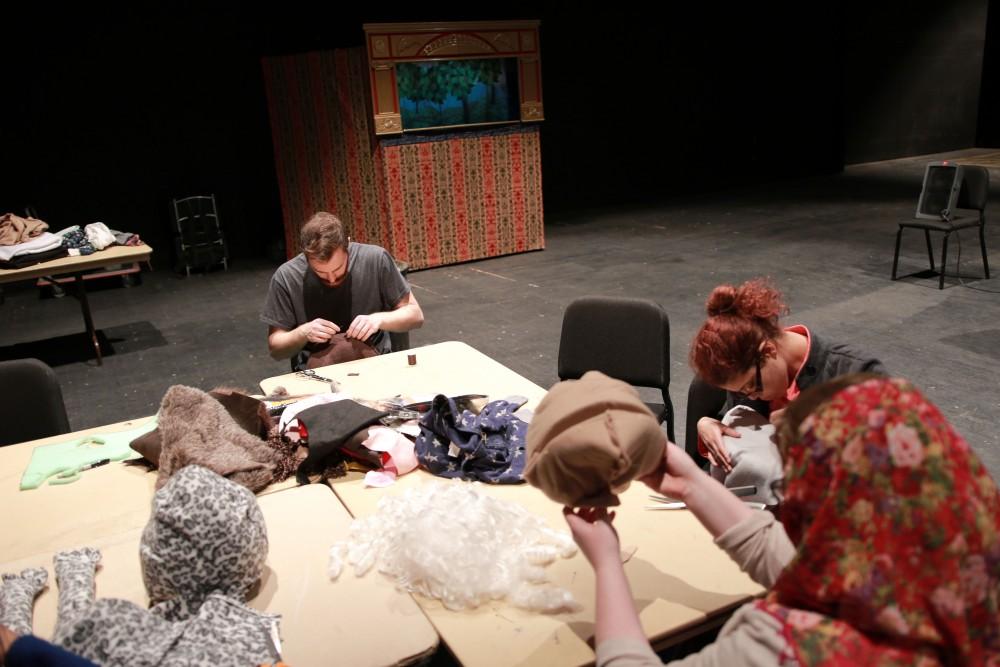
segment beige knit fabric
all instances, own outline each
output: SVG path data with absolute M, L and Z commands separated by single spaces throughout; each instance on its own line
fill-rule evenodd
M 597 371 L 589 371 L 581 379 L 560 382 L 554 386 L 540 404 L 529 427 L 527 442 L 528 459 L 525 471 L 526 480 L 544 492 L 550 498 L 567 506 L 606 506 L 619 504 L 616 494 L 624 491 L 632 480 L 654 471 L 664 461 L 666 436 L 653 415 L 640 399 L 636 390 L 626 383 L 609 377 Z

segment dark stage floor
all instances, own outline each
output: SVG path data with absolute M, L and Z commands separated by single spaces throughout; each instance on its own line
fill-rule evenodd
M 454 339 L 465 341 L 542 386 L 554 383 L 562 310 L 571 299 L 588 293 L 652 298 L 664 306 L 671 317 L 673 366 L 672 391 L 681 442 L 687 387 L 692 375 L 686 359 L 689 340 L 702 320 L 704 299 L 713 286 L 764 274 L 773 277 L 785 291 L 792 311 L 786 322 L 804 322 L 829 338 L 853 342 L 880 356 L 892 372 L 912 379 L 933 399 L 982 456 L 996 480 L 1000 469 L 997 429 L 993 425 L 1000 403 L 996 384 L 1000 359 L 1000 237 L 996 224 L 988 224 L 987 241 L 996 278 L 984 281 L 975 230 L 963 231 L 960 244 L 953 236 L 945 290 L 938 291 L 936 277 L 918 276 L 889 281 L 896 221 L 913 216 L 926 157 L 851 167 L 842 174 L 658 203 L 635 202 L 632 206 L 547 217 L 547 250 L 412 273 L 409 277 L 426 314 L 426 326 L 410 335 L 414 346 Z M 1 311 L 0 357 L 36 355 L 52 363 L 61 381 L 72 427 L 78 429 L 150 414 L 170 384 L 181 383 L 204 388 L 226 385 L 255 389 L 259 379 L 287 371 L 287 362 L 272 361 L 266 353 L 265 328 L 256 318 L 274 265 L 263 262 L 234 262 L 231 269 L 181 279 L 165 269 L 168 259 L 153 254 L 161 269 L 144 275 L 140 287 L 124 288 L 115 283 L 89 293 L 95 319 L 109 349 L 102 368 L 87 360 L 79 306 L 72 297 L 43 299 L 31 285 L 8 286 Z M 924 240 L 913 230 L 904 239 L 900 270 L 903 275 L 927 268 Z M 1000 219 L 1000 172 L 994 171 L 988 220 Z M 948 154 L 960 157 L 991 152 L 984 150 Z M 955 267 L 961 245 L 961 280 Z

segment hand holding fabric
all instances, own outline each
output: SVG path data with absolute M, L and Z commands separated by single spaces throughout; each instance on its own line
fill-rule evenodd
M 664 460 L 658 469 L 639 479 L 653 490 L 673 498 L 684 499 L 694 484 L 700 479 L 705 477 L 705 473 L 699 468 L 685 451 L 673 443 L 668 442 L 664 451 Z
M 348 338 L 353 338 L 364 341 L 381 329 L 382 323 L 378 313 L 367 315 L 365 314 L 359 315 L 355 318 L 345 333 Z
M 752 510 L 720 483 L 696 465 L 684 450 L 672 443 L 668 443 L 664 462 L 661 468 L 653 473 L 642 477 L 641 481 L 654 490 L 685 502 L 688 508 L 713 536 L 717 537 L 741 521 L 749 517 Z
M 587 507 L 579 508 L 564 507 L 563 513 L 575 541 L 595 570 L 611 562 L 621 563 L 618 535 L 612 524 L 615 514 L 604 507 L 592 508 Z
M 325 343 L 329 341 L 333 335 L 340 332 L 339 326 L 332 322 L 321 318 L 317 318 L 302 325 L 301 325 L 307 341 L 311 343 Z
M 734 429 L 723 424 L 719 420 L 708 417 L 702 417 L 697 424 L 699 438 L 707 450 L 707 457 L 714 466 L 720 467 L 729 473 L 732 469 L 732 460 L 723 440 L 723 435 L 737 438 L 741 437 L 740 433 Z

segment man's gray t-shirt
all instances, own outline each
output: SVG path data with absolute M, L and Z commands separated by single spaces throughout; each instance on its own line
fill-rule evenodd
M 374 245 L 351 242 L 348 247 L 348 277 L 342 285 L 335 287 L 325 286 L 309 267 L 306 257 L 301 253 L 279 267 L 271 279 L 267 297 L 259 319 L 266 324 L 289 331 L 304 323 L 319 317 L 333 322 L 345 332 L 357 315 L 393 310 L 411 290 L 386 249 Z M 379 331 L 367 341 L 381 353 L 391 352 L 389 337 L 385 331 Z

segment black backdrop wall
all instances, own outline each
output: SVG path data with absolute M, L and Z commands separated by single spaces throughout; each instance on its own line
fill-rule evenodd
M 891 0 L 869 3 L 852 14 L 847 25 L 845 95 L 845 159 L 848 164 L 938 152 L 976 146 L 980 88 L 983 71 L 983 57 L 987 34 L 987 2 L 983 0 L 954 0 L 936 3 Z
M 1000 1 L 990 0 L 987 24 L 987 37 L 984 49 L 982 78 L 977 133 L 977 146 L 1000 147 Z
M 976 138 L 980 78 L 966 73 L 991 50 L 996 20 L 986 35 L 986 0 L 965 0 L 947 4 L 945 20 L 899 22 L 893 12 L 828 3 L 682 8 L 666 2 L 656 15 L 630 4 L 583 12 L 577 2 L 509 3 L 494 10 L 451 3 L 407 9 L 352 10 L 336 2 L 323 7 L 294 3 L 262 8 L 174 3 L 169 7 L 39 7 L 5 11 L 4 99 L 0 107 L 3 159 L 0 175 L 0 210 L 20 211 L 28 203 L 56 227 L 102 220 L 113 227 L 137 232 L 163 250 L 170 246 L 168 198 L 215 191 L 234 257 L 262 256 L 281 236 L 281 219 L 260 65 L 261 56 L 362 44 L 363 22 L 541 18 L 546 120 L 543 125 L 543 170 L 546 210 L 551 214 L 594 205 L 626 203 L 838 170 L 848 161 L 971 146 Z M 900 73 L 925 71 L 911 50 L 871 46 L 881 33 L 890 41 L 901 31 L 940 45 L 929 82 L 947 82 L 953 92 L 945 98 L 921 94 L 926 109 L 907 113 L 923 122 L 901 123 L 891 95 L 872 107 L 870 92 L 891 84 Z M 864 49 L 897 68 L 867 66 Z M 980 136 L 997 137 L 996 126 L 979 124 Z M 937 35 L 943 31 L 965 41 L 961 47 Z M 890 141 L 878 128 L 897 127 Z M 956 96 L 961 98 L 961 112 L 951 112 Z

